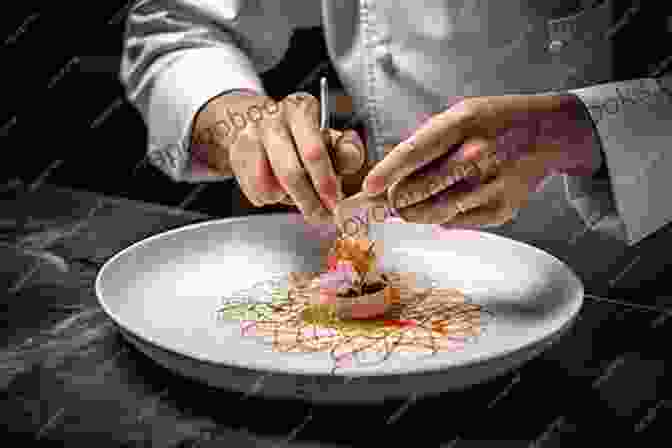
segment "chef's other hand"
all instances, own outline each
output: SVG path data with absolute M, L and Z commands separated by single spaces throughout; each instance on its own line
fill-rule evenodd
M 513 219 L 546 177 L 552 174 L 592 175 L 602 161 L 599 139 L 594 133 L 592 123 L 579 98 L 569 94 L 545 94 L 541 95 L 512 95 L 463 99 L 442 112 L 433 116 L 410 137 L 398 145 L 368 173 L 363 185 L 364 192 L 375 196 L 386 190 L 396 213 L 405 221 L 430 224 L 441 224 L 445 227 L 483 227 L 503 225 Z
M 230 94 L 214 98 L 197 115 L 194 125 L 192 151 L 200 151 L 210 167 L 222 174 L 235 176 L 245 196 L 257 207 L 276 203 L 295 204 L 308 222 L 314 223 L 332 222 L 332 211 L 337 201 L 343 199 L 342 176 L 358 172 L 365 162 L 365 147 L 354 130 L 338 131 L 331 129 L 321 131 L 319 126 L 320 112 L 320 103 L 315 97 L 307 93 L 299 92 L 290 95 L 278 102 L 266 96 L 258 95 Z

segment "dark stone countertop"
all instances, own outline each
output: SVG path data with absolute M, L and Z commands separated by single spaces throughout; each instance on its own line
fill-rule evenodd
M 97 303 L 93 285 L 99 267 L 112 255 L 135 241 L 169 229 L 212 218 L 202 213 L 44 185 L 29 190 L 18 184 L 5 186 L 0 193 L 0 270 L 2 319 L 0 363 L 0 411 L 4 429 L 16 437 L 14 443 L 39 441 L 52 446 L 255 446 L 399 446 L 410 442 L 422 447 L 521 446 L 574 446 L 592 435 L 605 444 L 610 440 L 645 443 L 662 434 L 670 419 L 670 382 L 664 373 L 670 362 L 670 298 L 664 288 L 668 258 L 664 251 L 672 237 L 668 227 L 633 248 L 585 229 L 567 203 L 556 179 L 527 208 L 515 222 L 494 231 L 538 246 L 568 263 L 584 281 L 587 299 L 573 328 L 548 351 L 509 374 L 459 392 L 449 392 L 432 397 L 367 405 L 317 405 L 299 400 L 268 400 L 255 393 L 242 394 L 211 388 L 176 375 L 159 366 L 128 344 Z

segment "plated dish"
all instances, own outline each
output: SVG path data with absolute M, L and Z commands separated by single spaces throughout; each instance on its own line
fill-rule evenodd
M 389 398 L 436 393 L 481 382 L 505 372 L 542 352 L 570 327 L 582 305 L 583 290 L 580 280 L 558 259 L 532 246 L 486 232 L 452 231 L 438 238 L 431 225 L 372 225 L 370 239 L 354 245 L 366 252 L 374 240 L 375 269 L 399 295 L 388 295 L 383 314 L 348 316 L 346 301 L 343 312 L 336 313 L 334 296 L 320 297 L 305 289 L 318 277 L 338 271 L 328 257 L 338 235 L 322 235 L 292 214 L 271 214 L 203 222 L 164 232 L 139 241 L 113 256 L 99 271 L 95 286 L 98 301 L 129 342 L 163 366 L 213 386 L 276 397 L 294 397 L 300 393 L 317 402 L 369 402 Z M 316 283 L 333 290 L 334 282 Z M 381 297 L 372 297 L 373 302 L 381 304 Z
M 418 285 L 417 274 L 410 272 L 383 272 L 378 265 L 375 242 L 365 237 L 342 236 L 336 239 L 328 254 L 324 269 L 320 272 L 292 272 L 271 288 L 248 289 L 223 300 L 223 306 L 218 310 L 222 318 L 240 321 L 242 337 L 255 337 L 281 352 L 329 352 L 334 362 L 334 371 L 340 367 L 355 365 L 361 358 L 385 360 L 394 352 L 407 352 L 433 354 L 442 351 L 458 349 L 481 333 L 492 316 L 483 306 L 469 302 L 463 293 L 455 289 L 431 287 L 427 281 L 424 289 Z

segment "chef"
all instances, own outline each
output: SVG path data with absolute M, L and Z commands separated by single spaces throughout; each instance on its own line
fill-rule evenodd
M 309 221 L 329 221 L 334 206 L 342 197 L 342 177 L 358 170 L 366 160 L 368 172 L 361 188 L 369 196 L 388 193 L 398 214 L 407 221 L 440 224 L 447 227 L 499 225 L 511 220 L 548 176 L 563 175 L 568 198 L 587 225 L 634 245 L 672 219 L 672 203 L 659 195 L 670 188 L 672 128 L 672 76 L 613 82 L 611 34 L 614 26 L 612 1 L 522 0 L 416 0 L 411 2 L 378 0 L 140 0 L 133 5 L 128 16 L 120 77 L 130 102 L 139 110 L 149 131 L 148 158 L 175 181 L 200 182 L 235 178 L 252 204 L 294 203 Z M 301 91 L 276 102 L 266 95 L 259 74 L 275 66 L 286 52 L 293 29 L 323 26 L 329 55 L 365 126 L 364 143 L 353 130 L 319 132 L 319 101 Z

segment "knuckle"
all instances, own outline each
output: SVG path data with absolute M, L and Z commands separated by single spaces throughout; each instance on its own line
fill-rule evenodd
M 291 94 L 286 97 L 286 100 L 291 104 L 295 106 L 300 106 L 308 108 L 319 106 L 319 102 L 316 97 L 311 94 L 307 92 L 300 91 Z
M 480 114 L 481 108 L 478 103 L 471 101 L 466 101 L 462 105 L 458 110 L 458 119 L 463 123 L 468 123 L 474 121 Z
M 264 114 L 263 105 L 254 104 L 249 107 L 246 112 L 246 117 L 248 120 L 248 122 L 252 124 L 252 126 L 258 127 L 260 122 L 264 119 Z
M 462 112 L 466 114 L 473 114 L 477 112 L 481 107 L 486 97 L 467 97 L 469 98 L 464 98 L 457 104 L 457 108 Z
M 266 97 L 265 101 L 261 105 L 263 112 L 265 112 L 264 116 L 272 116 L 277 114 L 281 110 L 282 104 L 270 97 Z
M 318 118 L 320 107 L 320 103 L 315 97 L 308 93 L 298 92 L 300 93 L 295 93 L 286 97 L 284 101 L 287 106 L 287 113 L 288 117 L 303 117 L 304 121 L 307 118 L 311 120 Z
M 453 110 L 458 124 L 466 129 L 470 129 L 479 125 L 482 119 L 486 114 L 489 107 L 486 100 L 482 98 L 467 98 L 458 103 Z

